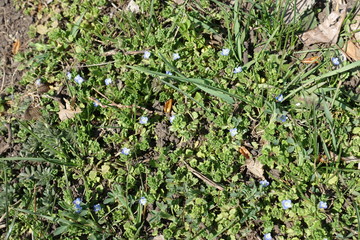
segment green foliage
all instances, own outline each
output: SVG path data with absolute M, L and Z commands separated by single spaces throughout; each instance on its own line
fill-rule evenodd
M 6 216 L 5 236 L 9 239 L 35 238 L 42 239 L 144 239 L 161 235 L 166 239 L 228 239 L 263 238 L 263 234 L 270 233 L 277 239 L 356 239 L 359 217 L 357 206 L 360 202 L 359 172 L 354 162 L 347 162 L 345 157 L 360 158 L 359 104 L 342 84 L 357 74 L 359 62 L 344 62 L 338 68 L 331 65 L 331 57 L 340 54 L 336 48 L 317 49 L 322 58 L 320 64 L 308 65 L 301 62 L 305 56 L 297 37 L 299 31 L 306 30 L 301 22 L 285 23 L 282 1 L 236 1 L 232 4 L 215 1 L 186 1 L 178 6 L 174 1 L 138 1 L 140 13 L 133 13 L 120 6 L 102 0 L 66 1 L 55 0 L 37 11 L 39 19 L 48 14 L 47 33 L 39 35 L 35 25 L 29 34 L 37 37 L 28 50 L 15 56 L 27 72 L 20 83 L 30 89 L 37 78 L 52 87 L 46 94 L 32 93 L 23 97 L 15 93 L 8 113 L 25 112 L 30 104 L 40 106 L 42 115 L 39 119 L 26 121 L 10 118 L 15 143 L 21 147 L 15 158 L 1 158 L 0 164 L 4 170 L 1 175 L 0 216 Z M 241 146 L 246 147 L 254 159 L 263 165 L 263 178 L 251 171 L 247 157 L 238 151 Z M 77 113 L 61 122 L 59 115 L 67 100 Z M 29 4 L 18 0 L 18 5 L 32 13 L 39 1 Z M 173 98 L 172 112 L 164 113 L 164 103 Z M 284 210 L 281 200 L 292 200 L 292 207 Z M 328 204 L 328 209 L 318 209 L 320 200 Z M 79 74 L 85 81 L 79 85 L 74 79 Z M 266 178 L 271 184 L 265 187 L 258 182 Z M 226 48 L 231 49 L 228 57 L 219 53 Z M 141 116 L 149 117 L 146 125 L 139 122 Z M 8 99 L 0 100 L 0 109 L 5 107 Z M 235 128 L 238 134 L 232 136 L 228 130 Z M 94 204 L 100 204 L 102 210 L 94 211 Z M 240 66 L 243 72 L 234 73 L 234 69 Z M 181 59 L 173 59 L 173 53 L 178 53 Z M 72 201 L 81 198 L 81 204 L 77 205 Z M 151 53 L 149 58 L 144 57 L 145 50 Z M 108 78 L 113 81 L 107 85 L 103 81 Z M 124 154 L 124 148 L 129 148 L 130 154 Z M 8 129 L 0 128 L 4 136 Z M 95 107 L 94 98 L 100 105 Z

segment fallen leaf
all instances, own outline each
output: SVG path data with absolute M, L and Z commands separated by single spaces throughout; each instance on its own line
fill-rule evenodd
M 346 14 L 346 6 L 345 4 L 340 6 L 339 11 L 335 11 L 331 12 L 329 16 L 324 20 L 324 22 L 319 25 L 314 29 L 308 31 L 304 33 L 300 36 L 300 38 L 304 43 L 306 45 L 311 45 L 317 43 L 328 43 L 335 44 L 337 41 L 341 26 Z
M 296 14 L 297 17 L 301 16 L 305 11 L 311 8 L 315 5 L 316 1 L 314 0 L 292 0 L 291 2 L 290 0 L 285 13 L 284 19 L 286 23 L 290 23 L 293 19 L 294 18 L 294 14 Z
M 19 39 L 18 39 L 13 43 L 12 52 L 14 55 L 18 53 L 21 43 Z
M 164 112 L 166 113 L 170 113 L 172 108 L 173 101 L 174 100 L 170 99 L 169 100 L 165 102 L 164 108 Z
M 44 25 L 40 25 L 42 24 L 38 25 L 37 25 L 36 29 L 37 33 L 41 34 L 39 35 L 44 35 L 48 32 L 48 28 Z
M 318 59 L 321 57 L 318 56 L 313 56 L 315 57 L 310 57 L 302 60 L 301 62 L 304 63 L 308 64 L 319 63 Z
M 27 120 L 36 120 L 40 118 L 41 116 L 41 112 L 39 107 L 33 107 L 30 105 L 26 110 L 23 116 L 24 119 Z
M 360 49 L 358 45 L 353 43 L 350 39 L 347 43 L 347 45 L 344 50 L 345 50 L 346 54 L 355 61 L 359 61 L 360 59 Z
M 243 146 L 239 147 L 239 152 L 247 159 L 249 159 L 251 157 L 251 153 Z
M 163 235 L 159 235 L 157 236 L 150 239 L 151 240 L 165 240 L 165 239 Z
M 354 23 L 350 25 L 350 30 L 354 32 L 354 37 L 356 41 L 360 41 L 360 30 L 359 32 L 360 26 L 360 14 L 358 14 L 354 17 L 353 21 Z
M 82 112 L 80 108 L 78 106 L 75 110 L 73 107 L 72 108 L 70 103 L 67 99 L 63 99 L 65 102 L 66 106 L 64 106 L 60 101 L 59 104 L 60 109 L 58 113 L 58 114 L 61 121 L 65 121 L 63 120 L 74 118 L 76 114 L 77 114 Z
M 325 155 L 321 155 L 318 157 L 318 161 L 322 163 L 328 163 L 329 162 L 327 156 Z
M 183 4 L 185 1 L 183 0 L 174 0 L 175 3 L 179 5 Z
M 265 179 L 263 175 L 264 174 L 263 165 L 258 160 L 250 158 L 251 159 L 247 159 L 245 163 L 247 167 L 248 170 L 257 177 L 263 179 Z
M 125 10 L 128 11 L 135 13 L 139 13 L 140 12 L 140 8 L 139 7 L 134 0 L 130 0 L 130 1 L 126 7 Z
M 42 94 L 48 92 L 50 89 L 50 85 L 45 83 L 37 87 L 37 92 L 38 94 Z

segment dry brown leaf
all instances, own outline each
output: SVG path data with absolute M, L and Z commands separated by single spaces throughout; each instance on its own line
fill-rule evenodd
M 289 1 L 289 3 L 287 6 L 286 12 L 284 18 L 285 22 L 288 23 L 289 23 L 293 20 L 294 16 L 294 9 L 297 17 L 301 16 L 305 11 L 311 8 L 315 5 L 316 1 L 314 0 L 291 0 L 293 1 Z
M 135 13 L 139 13 L 140 11 L 139 4 L 138 6 L 134 0 L 130 0 L 130 1 L 126 7 L 125 10 L 128 11 Z
M 359 61 L 360 59 L 360 50 L 359 46 L 355 44 L 350 40 L 349 40 L 347 44 L 346 49 L 343 50 L 346 50 L 346 54 L 350 57 L 355 61 Z
M 247 147 L 242 146 L 240 147 L 239 148 L 239 152 L 247 159 L 249 159 L 251 157 L 251 153 L 245 148 Z
M 169 100 L 165 102 L 164 108 L 164 112 L 166 113 L 170 113 L 172 108 L 173 101 L 174 100 L 170 99 Z
M 307 58 L 302 60 L 301 62 L 303 63 L 310 64 L 316 63 L 316 64 L 320 62 L 318 61 L 320 57 L 319 56 L 315 56 L 313 57 Z
M 33 107 L 30 105 L 26 110 L 23 116 L 24 119 L 27 120 L 36 120 L 40 118 L 41 116 L 41 112 L 39 107 Z
M 175 3 L 179 5 L 183 4 L 185 1 L 183 0 L 174 0 Z
M 354 23 L 350 25 L 350 30 L 356 33 L 354 33 L 355 40 L 360 41 L 360 31 L 358 31 L 360 28 L 360 15 L 359 13 L 354 17 L 353 21 Z
M 258 160 L 250 158 L 251 159 L 247 159 L 245 163 L 247 167 L 248 170 L 257 177 L 263 179 L 265 179 L 263 175 L 264 174 L 263 165 L 263 164 L 258 161 Z
M 159 235 L 157 236 L 150 239 L 151 240 L 165 240 L 165 239 L 163 235 Z
M 21 43 L 19 39 L 15 39 L 17 40 L 13 43 L 12 52 L 14 55 L 18 53 Z
M 303 41 L 305 45 L 311 45 L 317 43 L 328 43 L 335 44 L 337 41 L 341 26 L 344 19 L 346 15 L 346 6 L 345 4 L 340 6 L 339 11 L 335 11 L 331 12 L 329 16 L 324 20 L 324 22 L 319 25 L 314 29 L 308 31 L 304 33 L 300 36 L 301 40 Z
M 75 118 L 74 117 L 75 115 L 82 112 L 80 108 L 78 106 L 76 109 L 72 108 L 70 102 L 66 99 L 64 99 L 66 106 L 59 102 L 59 105 L 60 109 L 58 113 L 60 120 L 63 121 L 67 119 Z

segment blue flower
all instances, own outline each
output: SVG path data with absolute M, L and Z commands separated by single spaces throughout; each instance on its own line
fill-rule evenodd
M 79 84 L 81 84 L 85 81 L 84 80 L 80 75 L 77 75 L 74 79 L 75 82 Z
M 148 120 L 148 117 L 144 116 L 142 116 L 139 121 L 140 124 L 147 124 Z
M 75 205 L 74 208 L 76 213 L 80 213 L 82 209 L 83 208 L 79 205 Z
M 68 80 L 71 80 L 72 76 L 70 72 L 67 72 L 66 77 L 67 75 Z
M 172 115 L 169 119 L 170 123 L 173 123 L 174 119 L 175 121 L 176 116 L 174 115 Z
M 41 79 L 37 79 L 35 82 L 35 84 L 36 86 L 40 86 L 41 84 Z
M 331 61 L 334 66 L 337 66 L 341 64 L 339 63 L 341 63 L 339 58 L 337 57 L 333 57 L 332 56 Z
M 233 128 L 229 130 L 230 133 L 233 138 L 238 132 L 237 133 L 237 128 Z
M 266 187 L 269 186 L 270 183 L 265 179 L 266 180 L 262 180 L 261 179 L 260 184 L 262 187 Z
M 108 85 L 112 83 L 112 79 L 110 78 L 106 78 L 104 81 L 106 86 L 107 85 Z
M 99 105 L 100 101 L 98 99 L 94 99 L 97 100 L 93 102 L 94 107 L 100 106 Z
M 73 202 L 73 204 L 78 205 L 80 205 L 82 203 L 81 198 L 76 198 Z
M 230 49 L 226 48 L 224 50 L 223 48 L 220 54 L 223 56 L 228 56 L 230 52 Z
M 93 206 L 95 212 L 97 212 L 101 210 L 101 205 L 99 204 L 97 204 Z
M 322 201 L 320 201 L 318 207 L 321 209 L 327 209 L 328 207 L 327 203 Z
M 263 240 L 272 240 L 272 238 L 271 233 L 266 233 L 264 236 Z
M 124 147 L 121 152 L 121 154 L 128 155 L 130 154 L 130 149 L 129 149 L 125 147 Z
M 151 55 L 152 54 L 148 51 L 145 51 L 143 57 L 145 59 L 149 59 Z
M 284 94 L 280 94 L 276 97 L 275 98 L 277 102 L 282 102 L 284 98 L 283 95 Z
M 172 58 L 173 56 L 173 60 L 175 60 L 180 59 L 180 55 L 177 53 L 173 53 Z
M 166 74 L 169 75 L 173 75 L 170 71 L 166 71 Z
M 284 122 L 289 118 L 285 115 L 281 115 L 283 116 L 280 116 L 279 120 L 282 122 Z
M 140 204 L 144 206 L 147 202 L 147 199 L 145 197 L 141 197 L 139 201 Z
M 242 72 L 242 67 L 240 66 L 236 68 L 235 68 L 233 72 L 234 74 Z
M 284 200 L 280 203 L 282 203 L 282 206 L 284 210 L 285 210 L 292 207 L 292 203 L 291 200 Z

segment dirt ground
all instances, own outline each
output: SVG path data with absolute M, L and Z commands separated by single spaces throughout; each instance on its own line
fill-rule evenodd
M 18 64 L 14 60 L 13 47 L 15 42 L 18 41 L 20 42 L 20 46 L 19 51 L 24 51 L 28 44 L 29 38 L 27 33 L 29 28 L 33 21 L 32 17 L 23 15 L 21 11 L 17 11 L 12 4 L 12 0 L 0 0 L 0 67 L 0 96 L 4 95 L 5 88 L 9 86 L 14 86 L 14 83 L 21 79 L 22 73 L 21 71 L 18 71 Z

